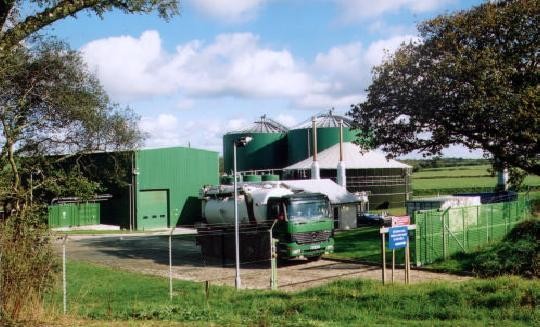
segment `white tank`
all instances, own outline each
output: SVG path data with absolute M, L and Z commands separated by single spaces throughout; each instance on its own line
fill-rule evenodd
M 249 202 L 253 204 L 254 219 L 258 222 L 264 222 L 267 218 L 267 202 L 270 197 L 280 197 L 294 193 L 288 189 L 283 188 L 276 184 L 264 184 L 258 185 L 243 186 L 243 194 L 238 196 L 238 215 L 240 223 L 249 223 L 249 217 L 245 198 L 248 197 Z M 234 201 L 233 196 L 222 198 L 213 198 L 205 199 L 204 208 L 204 215 L 208 224 L 234 224 Z

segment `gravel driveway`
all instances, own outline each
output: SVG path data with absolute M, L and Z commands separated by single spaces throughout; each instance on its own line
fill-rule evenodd
M 68 260 L 79 260 L 146 274 L 162 276 L 168 276 L 169 270 L 168 236 L 162 235 L 125 235 L 77 236 L 69 236 L 66 249 Z M 314 262 L 310 262 L 303 260 L 298 260 L 280 264 L 278 270 L 278 280 L 279 288 L 285 290 L 298 290 L 323 284 L 336 279 L 353 278 L 363 278 L 377 280 L 381 280 L 381 267 L 351 262 L 342 262 L 325 259 Z M 212 284 L 218 284 L 234 286 L 234 279 L 235 273 L 234 262 L 215 259 L 203 258 L 199 248 L 195 243 L 194 235 L 174 235 L 172 243 L 173 269 L 173 278 L 201 282 L 208 281 Z M 242 263 L 241 268 L 241 275 L 243 287 L 247 288 L 262 289 L 269 288 L 270 282 L 270 266 L 269 261 Z M 461 281 L 471 278 L 467 277 L 419 270 L 411 270 L 411 283 L 441 280 Z M 395 282 L 402 282 L 404 278 L 403 269 L 396 269 Z M 391 269 L 387 269 L 387 281 L 391 278 Z M 57 247 L 59 251 L 61 243 L 57 241 Z

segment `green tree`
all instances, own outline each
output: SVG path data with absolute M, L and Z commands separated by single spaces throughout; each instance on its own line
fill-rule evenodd
M 62 194 L 74 188 L 74 181 L 79 179 L 82 187 L 76 189 L 78 193 L 91 194 L 92 190 L 99 190 L 99 185 L 85 178 L 78 161 L 73 170 L 60 169 L 55 164 L 67 157 L 95 151 L 119 150 L 132 148 L 141 142 L 142 136 L 137 127 L 138 118 L 128 109 L 124 109 L 112 104 L 98 82 L 87 70 L 79 55 L 60 42 L 47 39 L 40 35 L 40 30 L 56 21 L 82 13 L 93 14 L 101 17 L 108 11 L 116 10 L 126 13 L 157 13 L 161 18 L 168 19 L 178 13 L 178 0 L 0 0 L 0 131 L 3 135 L 0 139 L 0 198 L 7 212 L 18 212 L 28 203 L 29 194 L 40 189 L 47 189 L 53 193 Z
M 392 156 L 404 154 L 417 150 L 429 155 L 438 155 L 446 147 L 453 144 L 460 144 L 472 149 L 483 149 L 487 156 L 494 158 L 495 168 L 518 167 L 530 173 L 540 174 L 540 98 L 539 93 L 540 1 L 535 0 L 486 2 L 469 10 L 440 16 L 419 24 L 420 41 L 404 44 L 379 66 L 374 68 L 373 82 L 369 87 L 366 101 L 352 107 L 351 114 L 362 130 L 372 131 L 375 136 L 368 145 L 382 148 Z
M 178 0 L 23 0 L 0 0 L 0 53 L 15 46 L 21 41 L 40 30 L 44 27 L 57 21 L 77 14 L 81 12 L 86 12 L 91 14 L 95 14 L 101 17 L 106 12 L 115 9 L 127 13 L 148 13 L 157 12 L 160 17 L 167 19 L 178 13 Z
M 12 210 L 19 211 L 26 202 L 30 191 L 46 185 L 57 190 L 63 181 L 70 185 L 78 171 L 54 172 L 54 164 L 72 156 L 97 151 L 120 150 L 128 149 L 138 146 L 143 136 L 138 128 L 138 118 L 128 109 L 123 109 L 111 103 L 96 78 L 88 72 L 78 52 L 69 50 L 64 43 L 48 40 L 40 40 L 32 46 L 14 48 L 5 55 L 0 66 L 0 131 L 3 135 L 0 139 L 0 166 L 5 167 L 3 176 L 11 181 L 3 184 L 8 188 L 2 190 L 3 200 Z M 94 185 L 81 180 L 84 185 Z M 92 187 L 85 187 L 90 193 Z M 32 186 L 27 182 L 32 179 Z

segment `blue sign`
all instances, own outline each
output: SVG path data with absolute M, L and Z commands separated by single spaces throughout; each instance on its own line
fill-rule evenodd
M 388 248 L 392 250 L 394 249 L 405 248 L 408 240 L 408 226 L 401 226 L 399 227 L 392 227 L 388 229 L 389 240 L 388 244 Z

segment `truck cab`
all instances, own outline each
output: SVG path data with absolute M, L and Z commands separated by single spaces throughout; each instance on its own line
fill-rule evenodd
M 330 210 L 330 203 L 328 197 L 320 193 L 297 193 L 278 197 L 272 197 L 268 199 L 267 208 L 267 216 L 269 220 L 277 220 L 274 235 L 278 240 L 278 253 L 280 258 L 285 259 L 289 259 L 299 257 L 304 257 L 310 260 L 318 260 L 324 253 L 332 253 L 334 249 L 333 231 L 334 225 Z

